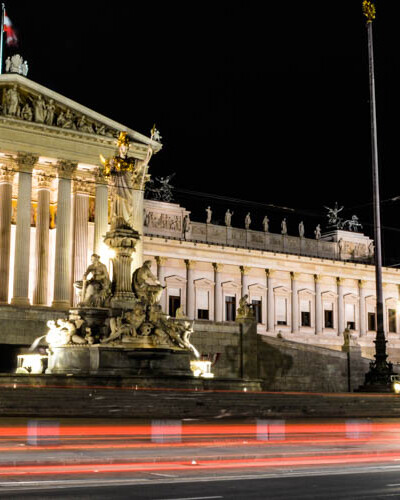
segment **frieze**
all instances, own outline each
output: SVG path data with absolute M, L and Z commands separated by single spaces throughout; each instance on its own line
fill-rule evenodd
M 159 229 L 178 232 L 182 232 L 182 216 L 178 215 L 169 215 L 164 213 L 160 213 L 148 211 L 146 210 L 144 220 L 144 226 L 150 229 Z
M 42 95 L 27 92 L 15 84 L 11 86 L 3 88 L 2 96 L 2 100 L 0 112 L 3 116 L 44 125 L 96 135 L 114 138 L 118 136 L 118 131 L 107 127 L 103 124 L 90 119 L 83 114 L 74 112 L 68 108 L 59 104 L 53 98 L 45 99 Z

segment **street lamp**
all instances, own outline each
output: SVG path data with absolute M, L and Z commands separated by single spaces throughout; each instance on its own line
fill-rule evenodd
M 364 14 L 367 19 L 367 23 L 369 72 L 370 102 L 371 136 L 372 156 L 373 203 L 374 215 L 375 262 L 376 292 L 377 306 L 376 311 L 377 323 L 377 327 L 375 343 L 375 361 L 370 362 L 370 370 L 366 373 L 364 385 L 359 389 L 364 392 L 387 392 L 391 391 L 391 376 L 393 372 L 392 364 L 387 362 L 386 346 L 386 342 L 384 330 L 383 305 L 382 276 L 382 260 L 381 235 L 379 181 L 376 108 L 375 93 L 374 58 L 373 49 L 373 34 L 372 27 L 376 12 L 375 6 L 373 2 L 369 0 L 364 0 L 362 5 Z

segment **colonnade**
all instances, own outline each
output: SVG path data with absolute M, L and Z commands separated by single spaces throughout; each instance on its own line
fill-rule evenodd
M 302 329 L 299 293 L 307 287 L 308 297 L 312 297 L 312 306 L 310 312 L 310 324 L 307 331 L 312 330 L 315 335 L 320 335 L 326 331 L 342 335 L 346 327 L 345 314 L 345 303 L 343 278 L 337 277 L 334 286 L 324 286 L 322 275 L 312 275 L 307 283 L 299 279 L 300 273 L 290 272 L 291 286 L 288 295 L 288 318 L 287 325 L 277 325 L 276 318 L 276 289 L 282 287 L 282 281 L 276 277 L 276 271 L 269 269 L 265 269 L 265 282 L 264 293 L 262 297 L 262 306 L 265 313 L 262 321 L 266 331 L 273 332 L 282 329 L 297 335 Z M 223 283 L 224 279 L 223 275 L 224 265 L 215 261 L 212 265 L 214 278 L 210 293 L 210 299 L 214 302 L 211 308 L 214 315 L 208 319 L 220 322 L 225 320 Z M 181 304 L 186 315 L 190 319 L 197 319 L 197 313 L 195 309 L 196 298 L 195 271 L 196 263 L 192 260 L 185 260 L 186 271 L 185 290 L 185 303 Z M 355 287 L 351 292 L 356 309 L 356 329 L 360 336 L 366 335 L 367 329 L 365 281 L 355 280 Z M 252 284 L 250 278 L 250 268 L 243 266 L 238 266 L 241 278 L 240 294 L 241 298 L 246 294 L 251 296 L 250 288 Z M 333 328 L 326 327 L 324 316 L 324 300 L 322 296 L 328 292 L 332 301 L 332 308 Z M 158 278 L 165 287 L 168 274 L 167 261 L 166 257 L 156 257 Z M 164 290 L 161 304 L 164 311 L 168 313 L 168 299 L 166 290 Z M 399 325 L 396 329 L 400 331 Z
M 35 246 L 34 276 L 32 305 L 65 309 L 71 306 L 73 296 L 72 289 L 73 281 L 81 278 L 88 264 L 88 240 L 89 196 L 95 195 L 94 245 L 91 251 L 99 253 L 102 247 L 103 237 L 107 231 L 108 221 L 108 184 L 102 177 L 82 178 L 75 162 L 60 160 L 52 166 L 50 171 L 48 166 L 39 164 L 37 155 L 26 153 L 18 153 L 17 157 L 0 166 L 0 303 L 8 303 L 11 259 L 11 225 L 13 186 L 14 176 L 18 174 L 17 192 L 18 190 L 15 236 L 15 247 L 11 304 L 21 306 L 29 306 L 30 248 L 32 198 L 34 185 L 37 204 Z M 51 191 L 57 188 L 57 202 L 53 297 L 50 303 L 48 299 L 50 240 L 49 235 L 50 205 Z

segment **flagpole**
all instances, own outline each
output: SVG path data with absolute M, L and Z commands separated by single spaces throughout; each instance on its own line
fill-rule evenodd
M 3 72 L 3 49 L 4 29 L 4 21 L 5 5 L 3 2 L 1 5 L 1 20 L 0 31 L 1 29 L 0 36 L 0 74 L 4 73 Z

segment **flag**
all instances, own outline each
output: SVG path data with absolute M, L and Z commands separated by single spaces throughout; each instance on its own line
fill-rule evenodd
M 12 25 L 11 21 L 7 15 L 6 11 L 4 11 L 4 31 L 6 34 L 6 42 L 7 46 L 14 46 L 18 44 L 18 39 Z

